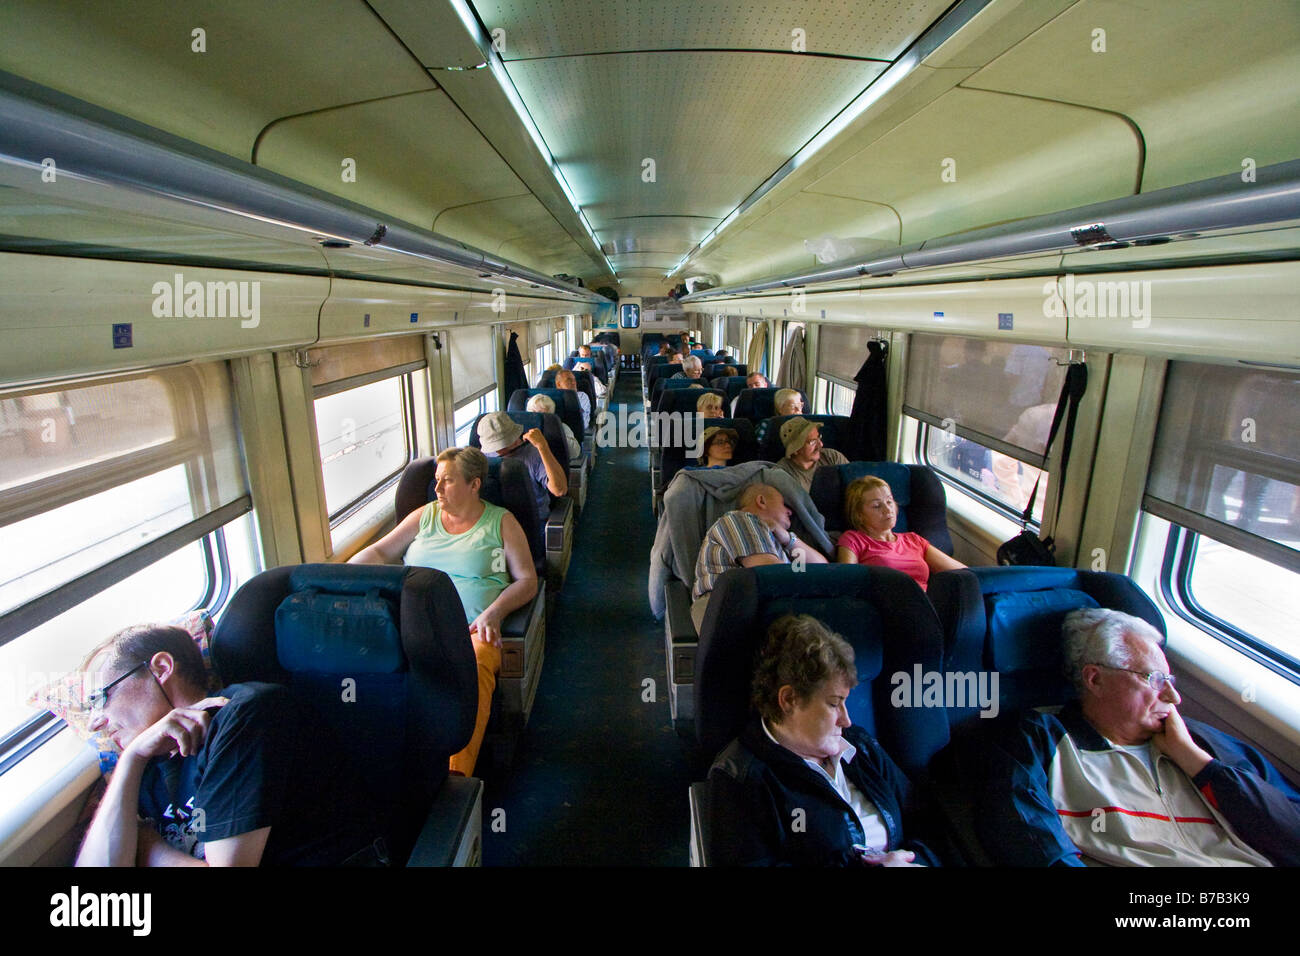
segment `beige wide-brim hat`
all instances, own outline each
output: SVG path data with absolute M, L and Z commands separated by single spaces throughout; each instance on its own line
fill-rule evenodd
M 520 440 L 524 433 L 523 428 L 505 413 L 500 411 L 487 414 L 479 421 L 477 432 L 482 450 L 488 454 L 496 454 Z
M 793 455 L 808 439 L 809 434 L 813 429 L 821 427 L 822 423 L 808 420 L 802 417 L 794 417 L 785 422 L 781 427 L 779 436 L 787 456 Z

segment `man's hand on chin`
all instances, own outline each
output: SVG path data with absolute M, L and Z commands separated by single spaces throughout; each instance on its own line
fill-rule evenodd
M 178 753 L 182 756 L 191 756 L 197 752 L 203 741 L 210 723 L 212 712 L 228 703 L 228 697 L 210 697 L 200 700 L 191 706 L 174 708 L 158 721 L 141 732 L 125 749 L 124 754 L 146 759 L 157 757 L 168 757 Z
M 1175 706 L 1170 705 L 1168 714 L 1163 723 L 1163 729 L 1152 736 L 1152 741 L 1158 749 L 1173 760 L 1189 777 L 1193 777 L 1203 769 L 1212 759 L 1211 755 L 1197 744 L 1191 736 L 1182 717 Z

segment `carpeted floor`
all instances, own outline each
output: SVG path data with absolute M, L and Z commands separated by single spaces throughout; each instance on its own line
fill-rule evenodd
M 687 865 L 689 830 L 687 788 L 703 775 L 692 744 L 678 737 L 670 721 L 662 626 L 650 614 L 647 598 L 648 560 L 655 530 L 650 501 L 647 449 L 601 448 L 585 507 L 578 520 L 570 569 L 548 628 L 544 668 L 530 721 L 510 771 L 501 773 L 479 766 L 486 785 L 483 806 L 483 863 L 488 866 L 541 865 Z M 622 373 L 610 408 L 642 409 L 639 373 Z M 654 682 L 655 702 L 644 702 L 647 678 Z M 506 811 L 494 816 L 505 832 L 493 830 L 494 810 Z

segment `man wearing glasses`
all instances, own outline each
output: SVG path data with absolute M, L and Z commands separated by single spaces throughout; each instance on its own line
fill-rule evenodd
M 992 762 L 994 769 L 979 818 L 984 844 L 1006 865 L 1229 866 L 1300 865 L 1300 795 L 1259 752 L 1224 733 L 1179 715 L 1180 696 L 1160 645 L 1162 636 L 1146 621 L 1108 609 L 1080 609 L 1067 614 L 1063 626 L 1065 669 L 1080 697 L 1054 714 L 1031 712 Z
M 92 654 L 89 665 L 99 676 L 100 689 L 86 700 L 94 715 L 90 729 L 107 733 L 122 752 L 78 854 L 77 866 L 272 865 L 333 865 L 369 851 L 375 831 L 348 797 L 353 782 L 339 765 L 339 755 L 329 748 L 317 722 L 306 720 L 284 686 L 260 683 L 234 684 L 209 697 L 203 659 L 191 636 L 181 628 L 147 625 L 120 631 Z M 349 862 L 376 862 L 357 856 Z

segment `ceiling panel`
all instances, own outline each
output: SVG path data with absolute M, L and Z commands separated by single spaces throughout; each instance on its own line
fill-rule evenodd
M 718 273 L 727 284 L 768 276 L 818 268 L 815 253 L 805 246 L 805 241 L 831 237 L 848 244 L 865 256 L 898 243 L 900 224 L 897 215 L 889 207 L 852 198 L 803 193 L 796 199 L 778 206 L 732 235 L 726 232 L 722 239 L 710 244 L 684 273 L 691 274 L 697 271 Z
M 1181 0 L 1173 9 L 1177 15 L 1153 16 L 1158 8 L 1129 0 L 1084 0 L 973 76 L 965 85 L 1066 101 L 1124 113 L 1140 126 L 1148 148 L 1144 191 L 1239 171 L 1246 156 L 1261 166 L 1300 157 L 1300 8 L 1298 0 L 1225 4 L 1222 0 Z M 1093 52 L 1093 30 L 1104 29 L 1105 52 Z
M 701 217 L 677 216 L 629 217 L 619 220 L 611 220 L 603 225 L 601 235 L 604 251 L 608 254 L 655 251 L 668 252 L 692 245 L 718 223 L 717 219 Z
M 723 217 L 769 176 L 881 71 L 880 64 L 809 57 L 671 52 L 577 57 L 511 63 L 510 74 L 598 234 L 610 219 L 657 214 Z M 645 160 L 654 160 L 654 182 L 644 181 Z
M 562 56 L 594 52 L 681 49 L 752 50 L 791 52 L 796 30 L 802 30 L 806 52 L 892 60 L 950 5 L 950 0 L 844 0 L 792 3 L 787 0 L 728 0 L 704 3 L 693 0 L 570 0 L 474 0 L 473 5 L 488 29 L 504 29 L 505 60 Z
M 226 153 L 249 160 L 257 134 L 271 121 L 288 115 L 405 92 L 434 88 L 434 83 L 365 4 L 349 0 L 314 0 L 310 3 L 267 3 L 262 0 L 96 0 L 90 3 L 6 0 L 0 37 L 0 68 Z M 194 28 L 205 29 L 205 52 L 192 51 Z
M 896 209 L 903 222 L 902 242 L 913 242 L 987 224 L 1034 215 L 1132 194 L 1136 183 L 1140 147 L 1130 127 L 1117 117 L 1073 107 L 958 88 L 950 91 L 805 191 L 885 203 Z M 950 168 L 952 181 L 943 178 Z
M 967 229 L 1130 195 L 1134 190 L 1139 158 L 1138 142 L 1128 124 L 1112 115 L 1070 106 L 957 88 L 942 96 L 764 216 L 761 224 L 735 235 L 726 233 L 692 265 L 720 273 L 727 283 L 779 273 L 789 262 L 804 262 L 794 268 L 812 267 L 803 240 L 828 235 L 851 241 L 864 239 L 881 247 L 924 240 Z M 945 169 L 952 169 L 952 181 L 944 180 Z M 839 201 L 818 204 L 817 197 Z
M 447 230 L 452 220 L 433 226 L 445 209 L 526 193 L 522 183 L 442 91 L 436 90 L 333 109 L 276 123 L 263 137 L 257 153 L 258 165 L 329 192 L 467 242 L 472 241 Z M 355 160 L 355 181 L 343 181 L 342 160 Z
M 498 199 L 455 206 L 442 212 L 434 224 L 434 231 L 454 237 L 496 255 L 516 259 L 523 264 L 551 274 L 565 270 L 555 262 L 579 261 L 580 251 L 572 238 L 534 196 L 525 193 Z

